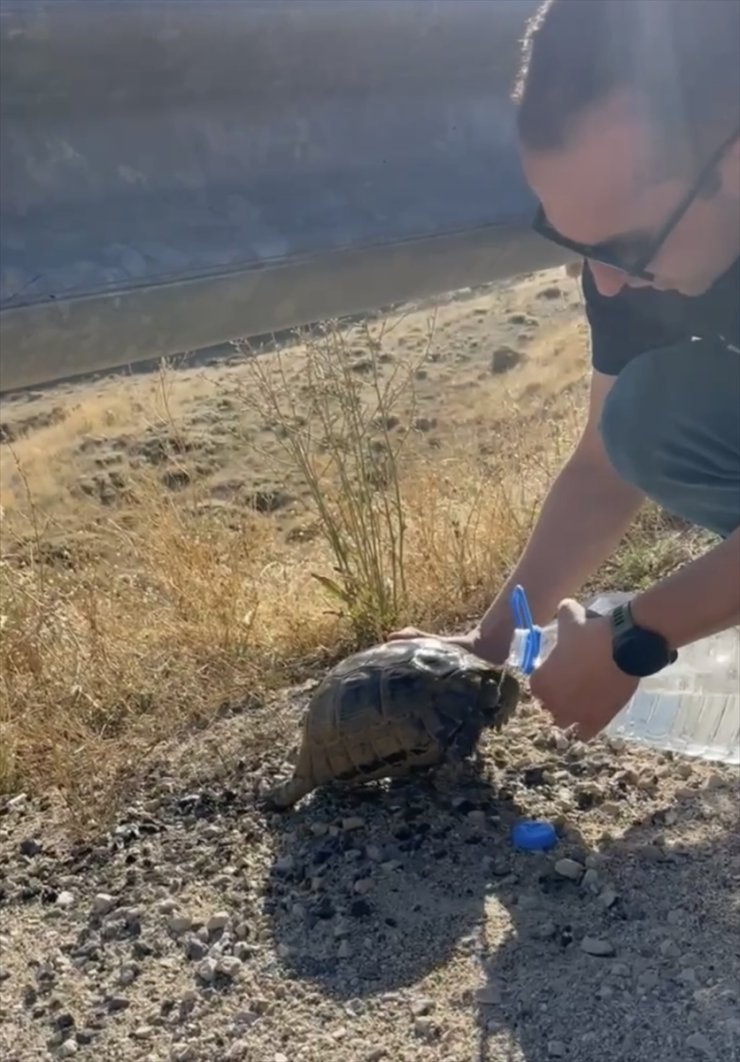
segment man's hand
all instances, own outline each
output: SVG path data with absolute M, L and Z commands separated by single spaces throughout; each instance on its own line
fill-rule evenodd
M 607 617 L 587 618 L 585 609 L 574 601 L 567 600 L 561 603 L 558 614 L 557 644 L 551 654 L 532 675 L 530 685 L 533 694 L 553 717 L 556 724 L 564 729 L 576 723 L 581 740 L 589 740 L 605 728 L 630 699 L 638 685 L 638 679 L 625 674 L 613 663 L 610 622 Z

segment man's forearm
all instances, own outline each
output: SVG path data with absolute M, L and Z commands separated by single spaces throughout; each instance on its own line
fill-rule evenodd
M 678 649 L 701 638 L 731 627 L 740 622 L 740 531 L 736 531 L 733 535 L 698 559 L 636 597 L 631 604 L 634 621 L 641 627 L 658 632 L 664 636 L 672 648 Z
M 508 607 L 508 595 L 511 587 L 520 582 L 526 590 L 535 622 L 546 623 L 552 618 L 560 601 L 565 597 L 574 596 L 586 581 L 617 546 L 643 501 L 643 494 L 619 479 L 610 468 L 584 461 L 576 453 L 564 467 L 550 489 L 526 549 L 507 583 L 479 624 L 481 648 L 487 655 L 500 657 L 510 638 L 512 625 Z

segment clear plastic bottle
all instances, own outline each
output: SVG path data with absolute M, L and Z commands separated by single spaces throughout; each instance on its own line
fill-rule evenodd
M 606 728 L 605 733 L 656 747 L 706 759 L 740 765 L 740 629 L 734 628 L 696 642 L 682 649 L 674 663 L 655 675 L 642 680 L 632 698 Z M 548 656 L 556 643 L 557 629 L 553 622 L 542 629 L 533 624 L 522 589 L 517 587 L 511 599 L 516 625 L 507 666 L 528 676 Z M 600 595 L 588 605 L 589 611 L 604 614 L 634 596 L 628 593 Z

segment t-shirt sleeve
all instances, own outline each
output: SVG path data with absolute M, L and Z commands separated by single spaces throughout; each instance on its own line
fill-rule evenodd
M 625 289 L 617 295 L 612 297 L 601 295 L 596 288 L 589 266 L 585 264 L 582 275 L 582 285 L 587 319 L 590 327 L 592 364 L 594 369 L 609 376 L 617 376 L 632 359 L 648 350 L 660 348 L 676 342 L 682 337 L 683 331 L 680 327 L 673 328 L 665 322 L 641 311 L 640 302 L 649 300 L 655 296 L 650 289 Z

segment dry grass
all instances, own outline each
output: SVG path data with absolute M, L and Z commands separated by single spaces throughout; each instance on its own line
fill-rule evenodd
M 165 371 L 152 386 L 149 405 L 121 391 L 119 406 L 79 408 L 74 414 L 2 449 L 6 486 L 0 581 L 2 591 L 0 663 L 0 792 L 54 790 L 66 800 L 79 827 L 111 810 L 155 743 L 181 728 L 203 725 L 222 711 L 408 621 L 445 630 L 483 610 L 510 570 L 529 533 L 538 503 L 579 427 L 579 404 L 555 417 L 523 418 L 512 405 L 485 457 L 465 437 L 441 456 L 422 448 L 418 431 L 391 428 L 402 403 L 407 424 L 413 424 L 414 384 L 420 356 L 400 360 L 390 374 L 382 375 L 384 330 L 382 324 L 364 333 L 368 366 L 362 379 L 352 370 L 343 332 L 333 325 L 304 343 L 304 370 L 299 381 L 286 372 L 279 353 L 250 363 L 242 396 L 261 410 L 282 456 L 306 487 L 305 503 L 319 533 L 312 541 L 288 545 L 271 515 L 233 507 L 219 511 L 204 494 L 183 439 L 179 402 L 172 399 L 172 376 Z M 184 489 L 168 494 L 150 470 L 140 469 L 127 485 L 124 501 L 103 510 L 91 500 L 78 503 L 74 530 L 59 547 L 51 479 L 70 475 L 74 445 L 87 431 L 132 424 L 132 417 L 140 427 L 164 427 L 170 443 L 169 468 L 182 474 Z M 661 536 L 648 517 L 635 531 L 609 576 L 616 585 L 630 584 L 672 566 L 686 553 L 682 544 Z

